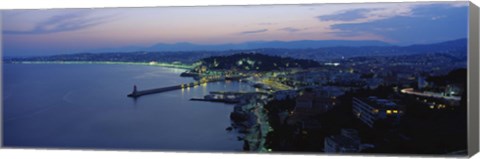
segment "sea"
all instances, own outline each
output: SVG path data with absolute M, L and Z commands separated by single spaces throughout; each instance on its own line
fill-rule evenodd
M 194 81 L 191 77 L 180 77 L 181 69 L 142 65 L 112 64 L 3 64 L 2 77 L 2 98 L 3 146 L 15 148 L 85 149 L 124 150 L 145 150 L 209 152 L 235 152 L 242 151 L 243 141 L 238 140 L 238 133 L 225 130 L 232 125 L 229 116 L 233 109 L 234 105 L 228 104 L 189 100 L 195 97 L 202 97 L 212 91 L 251 91 L 255 89 L 245 82 L 231 81 L 210 83 L 195 87 L 148 95 L 135 99 L 126 96 L 132 92 L 134 84 L 140 90 L 177 85 Z

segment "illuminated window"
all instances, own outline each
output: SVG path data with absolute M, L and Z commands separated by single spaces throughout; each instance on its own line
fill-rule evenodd
M 398 112 L 398 110 L 393 110 L 393 113 L 397 114 Z
M 388 114 L 391 114 L 393 112 L 390 110 L 386 110 L 387 115 Z
M 374 113 L 378 113 L 380 111 L 378 109 L 374 109 L 373 111 Z

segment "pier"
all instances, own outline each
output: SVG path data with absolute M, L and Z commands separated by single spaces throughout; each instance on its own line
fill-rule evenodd
M 170 91 L 187 88 L 197 86 L 205 83 L 222 81 L 229 80 L 233 78 L 231 77 L 228 78 L 224 77 L 209 77 L 207 78 L 205 77 L 201 79 L 201 80 L 185 84 L 182 84 L 173 86 L 158 88 L 151 89 L 138 91 L 136 85 L 134 85 L 133 92 L 127 95 L 128 97 L 137 98 L 141 96 L 152 94 L 160 93 Z M 243 77 L 232 77 L 235 79 L 237 79 L 246 78 L 242 76 Z
M 134 86 L 134 89 L 132 93 L 127 95 L 129 96 L 128 97 L 138 98 L 139 97 L 145 95 L 160 93 L 170 91 L 192 87 L 197 86 L 204 83 L 213 82 L 222 81 L 222 79 L 218 79 L 216 80 L 211 80 L 202 82 L 198 81 L 185 84 L 183 84 L 172 86 L 159 88 L 137 91 L 136 86 Z
M 243 99 L 244 100 L 251 97 L 252 96 L 258 94 L 264 95 L 268 95 L 268 93 L 260 92 L 233 92 L 215 91 L 211 91 L 210 94 L 206 95 L 202 98 L 192 98 L 189 100 L 195 101 L 199 101 L 218 102 L 230 104 L 232 104 L 241 103 Z

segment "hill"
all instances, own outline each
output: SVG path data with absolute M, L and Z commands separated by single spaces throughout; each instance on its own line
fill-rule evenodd
M 206 58 L 200 60 L 200 65 L 196 68 L 206 67 L 207 70 L 226 70 L 251 71 L 269 71 L 286 69 L 291 68 L 304 68 L 302 69 L 321 66 L 318 62 L 311 60 L 299 59 L 295 59 L 287 57 L 271 56 L 262 54 L 254 53 L 241 53 L 232 55 L 224 56 L 214 56 Z

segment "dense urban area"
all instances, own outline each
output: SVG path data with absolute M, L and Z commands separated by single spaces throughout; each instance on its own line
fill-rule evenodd
M 137 63 L 187 69 L 181 76 L 195 78 L 199 84 L 220 79 L 227 80 L 238 80 L 248 82 L 258 90 L 251 92 L 212 92 L 201 100 L 230 103 L 235 105 L 231 114 L 232 126 L 225 131 L 238 131 L 241 135 L 237 139 L 244 142 L 244 151 L 271 152 L 310 152 L 343 153 L 440 154 L 466 155 L 467 138 L 466 92 L 467 84 L 466 38 L 436 44 L 404 46 L 344 47 L 333 47 L 313 49 L 277 49 L 273 48 L 244 50 L 210 51 L 103 53 L 88 53 L 19 58 L 13 57 L 3 59 L 8 63 L 43 63 L 47 62 L 64 63 L 94 62 L 103 63 Z

